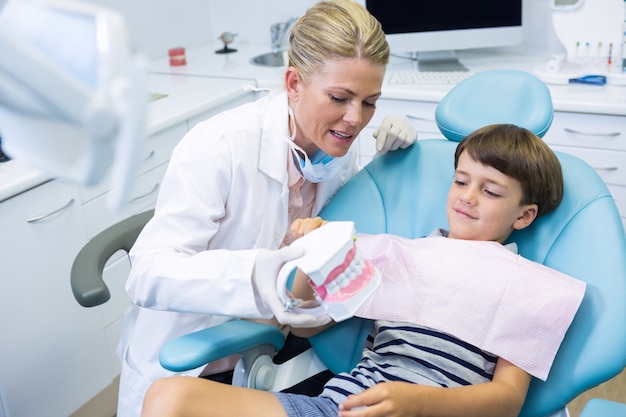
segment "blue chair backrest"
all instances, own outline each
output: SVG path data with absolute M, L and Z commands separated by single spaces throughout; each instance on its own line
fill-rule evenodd
M 562 165 L 565 182 L 564 199 L 557 210 L 537 220 L 528 228 L 514 233 L 509 240 L 517 242 L 520 255 L 586 281 L 588 286 L 582 305 L 565 338 L 546 382 L 533 379 L 521 416 L 545 416 L 562 408 L 580 393 L 618 374 L 626 364 L 626 237 L 617 208 L 604 182 L 588 164 L 572 155 L 556 152 Z M 447 193 L 453 177 L 453 157 L 457 143 L 451 140 L 420 140 L 409 149 L 389 153 L 375 159 L 349 181 L 323 210 L 320 216 L 329 220 L 354 220 L 357 231 L 365 233 L 390 233 L 412 238 L 425 236 L 437 227 L 447 227 L 445 208 Z M 458 140 L 477 128 L 490 123 L 512 123 L 529 128 L 541 136 L 546 132 L 552 120 L 552 103 L 546 87 L 533 76 L 522 71 L 486 71 L 469 78 L 452 90 L 442 101 L 437 110 L 437 122 L 448 139 Z M 350 370 L 360 358 L 360 352 L 372 323 L 362 319 L 350 319 L 311 339 L 311 343 L 322 361 L 334 372 Z M 354 346 L 346 343 L 347 337 L 354 338 Z M 466 106 L 467 97 L 471 97 L 471 106 Z

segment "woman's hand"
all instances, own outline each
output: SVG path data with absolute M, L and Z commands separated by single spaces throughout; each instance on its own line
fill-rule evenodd
M 373 134 L 376 141 L 376 145 L 377 155 L 382 155 L 390 151 L 394 151 L 400 148 L 404 149 L 414 144 L 418 135 L 415 129 L 407 119 L 401 116 L 390 114 L 385 117 L 378 128 Z
M 318 306 L 319 302 L 315 298 L 313 290 L 309 284 L 309 277 L 298 269 L 294 278 L 291 291 L 293 297 L 304 301 L 300 308 L 308 308 Z M 296 219 L 291 226 L 291 233 L 294 240 L 299 238 L 328 223 L 329 222 L 319 217 L 314 218 L 310 218 Z M 310 337 L 332 326 L 335 322 L 331 321 L 322 326 L 315 328 L 298 328 L 301 326 L 294 326 L 291 330 L 294 335 L 301 337 Z
M 292 223 L 291 228 L 291 233 L 294 240 L 299 238 L 324 225 L 328 223 L 328 221 L 324 220 L 320 217 L 316 217 L 314 218 L 309 218 L 297 219 Z

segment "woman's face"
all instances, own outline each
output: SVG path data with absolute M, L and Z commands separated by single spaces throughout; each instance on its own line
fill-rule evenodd
M 338 58 L 327 61 L 321 71 L 315 74 L 304 82 L 294 67 L 288 67 L 286 74 L 286 82 L 290 105 L 294 113 L 296 128 L 295 143 L 306 151 L 309 156 L 320 149 L 329 155 L 337 157 L 345 155 L 354 140 L 371 119 L 375 110 L 376 102 L 380 96 L 385 69 L 384 65 L 373 63 L 367 60 L 358 58 Z

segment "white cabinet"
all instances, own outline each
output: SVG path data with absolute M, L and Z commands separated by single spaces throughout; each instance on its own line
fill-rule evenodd
M 152 196 L 152 204 L 157 196 L 155 190 L 146 189 L 146 184 L 141 182 L 135 184 L 128 202 L 122 211 L 112 213 L 107 204 L 108 195 L 103 199 L 110 189 L 110 184 L 107 177 L 102 182 L 93 187 L 81 188 L 79 192 L 81 204 L 85 205 L 96 199 L 100 199 L 101 211 L 97 218 L 92 216 L 87 218 L 89 237 L 93 236 L 116 222 L 137 212 L 140 208 L 141 202 L 146 200 L 147 194 Z M 140 176 L 166 163 L 174 147 L 187 131 L 187 122 L 181 122 L 147 137 L 143 147 L 142 154 L 138 167 L 137 176 Z M 155 182 L 160 182 L 160 178 L 155 178 Z M 143 204 L 148 207 L 151 204 Z M 96 226 L 91 222 L 97 222 Z
M 154 208 L 160 186 L 170 158 L 171 152 L 190 127 L 212 115 L 253 99 L 253 94 L 247 93 L 197 114 L 190 115 L 187 119 L 155 133 L 149 136 L 146 140 L 143 159 L 139 167 L 139 171 L 126 206 L 120 212 L 111 212 L 108 207 L 108 186 L 105 185 L 92 190 L 81 190 L 82 209 L 85 229 L 89 239 L 110 226 L 132 215 Z M 125 288 L 125 282 L 130 270 L 130 264 L 126 253 L 119 252 L 108 261 L 103 272 L 103 278 L 109 289 L 112 298 L 106 303 L 93 308 L 99 314 L 94 325 L 100 332 L 103 341 L 102 346 L 105 350 L 105 355 L 99 366 L 105 368 L 111 380 L 120 374 L 121 365 L 115 351 L 122 331 L 123 314 L 130 303 Z M 84 398 L 84 403 L 92 397 Z
M 93 324 L 99 320 L 98 311 L 81 308 L 73 298 L 69 282 L 69 272 L 75 255 L 87 240 L 82 220 L 82 214 L 76 189 L 57 181 L 52 181 L 4 201 L 0 205 L 0 222 L 1 230 L 0 263 L 2 267 L 0 278 L 0 385 L 4 395 L 3 401 L 10 417 L 66 417 L 85 402 L 111 383 L 111 374 L 99 364 L 107 355 L 104 334 Z
M 375 141 L 373 134 L 387 115 L 392 114 L 405 117 L 414 126 L 418 133 L 418 139 L 440 139 L 444 137 L 439 130 L 435 122 L 435 111 L 437 104 L 436 102 L 426 102 L 409 100 L 387 99 L 380 98 L 377 102 L 376 111 L 372 119 L 362 131 L 358 138 L 359 162 L 363 166 L 369 162 L 376 155 Z
M 154 208 L 160 186 L 168 164 L 172 150 L 189 129 L 198 122 L 227 109 L 252 100 L 254 95 L 248 93 L 211 108 L 149 136 L 144 147 L 144 157 L 140 165 L 138 175 L 133 186 L 129 200 L 123 210 L 118 212 L 111 212 L 108 208 L 107 194 L 108 190 L 106 186 L 98 192 L 83 190 L 81 195 L 83 214 L 87 236 L 91 238 L 108 227 L 132 215 Z M 100 314 L 97 326 L 104 335 L 106 354 L 106 359 L 103 363 L 112 379 L 120 373 L 121 365 L 115 351 L 122 331 L 123 314 L 130 303 L 125 288 L 125 282 L 130 270 L 130 264 L 126 253 L 119 252 L 108 261 L 103 272 L 103 278 L 111 293 L 111 298 L 107 303 L 93 308 Z
M 146 139 L 143 155 L 128 203 L 120 212 L 111 211 L 108 206 L 109 182 L 107 178 L 95 187 L 79 188 L 56 181 L 51 181 L 0 202 L 0 262 L 2 268 L 0 282 L 0 417 L 68 417 L 110 385 L 119 374 L 120 364 L 115 351 L 121 332 L 123 313 L 129 303 L 124 287 L 130 266 L 127 257 L 119 252 L 107 262 L 103 276 L 111 293 L 111 299 L 105 304 L 91 308 L 81 307 L 73 297 L 69 278 L 74 257 L 89 239 L 113 224 L 131 215 L 153 208 L 173 148 L 188 131 L 188 126 L 215 113 L 253 99 L 253 94 L 244 92 L 224 101 L 219 101 L 211 108 L 195 112 L 183 106 L 187 116 L 169 124 Z M 110 409 L 92 417 L 110 417 L 115 411 L 115 404 L 110 404 Z
M 114 212 L 108 208 L 108 186 L 80 190 L 82 217 L 86 234 L 89 240 L 110 226 L 132 215 L 154 208 L 159 190 L 172 150 L 187 131 L 187 122 L 184 121 L 147 137 L 144 149 L 144 155 L 128 201 L 122 210 Z M 125 290 L 125 281 L 131 269 L 127 254 L 121 251 L 109 259 L 103 271 L 103 278 L 111 294 L 110 300 L 103 304 L 89 309 L 81 308 L 80 314 L 93 314 L 88 310 L 93 310 L 96 315 L 91 326 L 99 331 L 100 341 L 103 354 L 98 361 L 97 366 L 106 372 L 110 384 L 121 372 L 121 365 L 116 353 L 116 348 L 122 332 L 123 314 L 130 302 Z M 96 395 L 99 391 L 83 399 L 81 406 Z M 115 404 L 110 404 L 110 414 L 115 413 Z
M 130 270 L 130 265 L 127 254 L 121 251 L 109 260 L 105 266 L 103 273 L 103 278 L 111 294 L 111 299 L 104 304 L 93 308 L 99 312 L 99 321 L 94 324 L 104 332 L 106 343 L 107 359 L 100 365 L 108 368 L 112 379 L 119 375 L 121 369 L 119 360 L 115 351 L 121 334 L 123 313 L 130 304 L 130 301 L 125 290 L 125 282 Z M 154 208 L 161 182 L 167 166 L 167 161 L 155 168 L 141 175 L 137 178 L 129 201 L 123 211 L 112 213 L 108 208 L 107 193 L 83 205 L 83 214 L 87 233 L 90 238 L 113 224 L 130 216 Z
M 147 137 L 144 148 L 143 157 L 128 202 L 122 210 L 113 213 L 109 208 L 108 203 L 109 188 L 107 182 L 91 189 L 79 189 L 82 203 L 82 219 L 88 240 L 110 226 L 130 216 L 154 208 L 161 182 L 165 172 L 169 158 L 174 147 L 187 131 L 187 123 L 184 121 Z M 97 313 L 91 326 L 99 331 L 101 346 L 105 351 L 99 359 L 96 365 L 108 374 L 108 382 L 105 387 L 118 376 L 121 370 L 121 365 L 115 351 L 122 331 L 123 314 L 130 302 L 125 290 L 125 282 L 130 270 L 130 265 L 127 254 L 120 251 L 108 261 L 103 272 L 103 278 L 111 294 L 111 299 L 104 304 L 89 309 L 81 308 L 80 315 Z M 97 394 L 100 390 L 83 399 L 81 406 Z M 111 403 L 111 413 L 115 412 L 115 405 Z
M 584 160 L 597 171 L 607 185 L 616 202 L 626 229 L 626 116 L 600 115 L 564 112 L 557 111 L 552 125 L 544 139 L 553 149 L 569 153 Z
M 85 211 L 85 225 L 89 239 L 108 227 L 132 215 L 154 207 L 162 178 L 165 172 L 166 166 L 174 147 L 187 131 L 186 122 L 181 122 L 173 126 L 148 137 L 143 152 L 144 156 L 139 166 L 138 174 L 125 207 L 119 211 L 111 211 L 108 205 L 108 186 L 99 186 L 95 189 L 81 189 L 81 201 Z

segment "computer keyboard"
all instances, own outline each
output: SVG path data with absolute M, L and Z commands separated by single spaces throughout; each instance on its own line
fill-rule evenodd
M 395 86 L 404 85 L 413 85 L 417 86 L 422 85 L 455 85 L 467 78 L 476 73 L 471 71 L 449 71 L 439 72 L 429 71 L 395 70 L 397 71 L 390 71 L 386 84 Z

